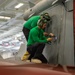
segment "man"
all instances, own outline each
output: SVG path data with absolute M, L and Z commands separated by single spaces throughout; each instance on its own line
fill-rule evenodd
M 32 16 L 29 20 L 28 19 L 26 23 L 24 23 L 23 30 L 22 30 L 24 34 L 24 35 L 26 38 L 27 41 L 28 39 L 29 33 L 30 29 L 31 29 L 36 26 L 37 26 L 37 24 L 38 20 L 44 18 L 48 21 L 50 20 L 50 17 L 48 13 L 44 13 L 39 16 Z
M 43 19 L 39 19 L 41 20 L 38 20 L 37 26 L 31 29 L 30 31 L 28 40 L 27 45 L 27 50 L 29 54 L 28 58 L 29 56 L 28 60 L 31 60 L 31 62 L 40 63 L 47 63 L 47 61 L 45 57 L 44 57 L 42 53 L 45 46 L 45 42 L 46 43 L 52 40 L 52 38 L 48 38 L 44 36 L 43 31 L 44 27 L 45 28 L 47 24 L 47 20 Z

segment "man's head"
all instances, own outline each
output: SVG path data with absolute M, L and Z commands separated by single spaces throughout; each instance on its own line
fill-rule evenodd
M 38 26 L 43 29 L 45 28 L 47 24 L 47 20 L 43 18 L 44 19 L 39 19 L 37 23 Z
M 42 18 L 47 19 L 45 20 L 50 21 L 51 18 L 50 17 L 48 13 L 46 12 L 42 14 L 41 13 Z

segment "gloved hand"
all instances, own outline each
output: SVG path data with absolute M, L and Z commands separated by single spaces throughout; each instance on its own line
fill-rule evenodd
M 47 40 L 48 42 L 53 40 L 53 38 L 47 38 Z
M 56 36 L 52 33 L 50 33 L 49 36 L 53 37 Z

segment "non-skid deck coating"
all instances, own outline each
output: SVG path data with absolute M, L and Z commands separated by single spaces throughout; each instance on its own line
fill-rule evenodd
M 11 62 L 13 63 L 5 61 L 0 61 L 0 75 L 75 75 L 75 67 L 70 67 L 58 65 L 42 64 L 28 63 L 26 62 Z

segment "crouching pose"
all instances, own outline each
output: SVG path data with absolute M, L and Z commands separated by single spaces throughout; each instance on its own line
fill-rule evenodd
M 45 28 L 47 24 L 47 20 L 43 19 L 39 19 L 41 20 L 38 20 L 37 26 L 31 29 L 29 35 L 28 41 L 27 44 L 27 50 L 28 60 L 32 61 L 30 62 L 41 63 L 47 63 L 47 61 L 43 54 L 42 53 L 45 46 L 45 42 L 46 43 L 52 40 L 52 38 L 49 38 L 45 37 L 43 33 L 43 29 Z
M 22 30 L 24 34 L 24 37 L 25 35 L 27 42 L 28 40 L 28 38 L 30 30 L 36 26 L 37 26 L 37 22 L 39 19 L 43 19 L 43 18 L 47 20 L 47 21 L 51 21 L 49 20 L 51 19 L 48 13 L 46 13 L 48 12 L 44 13 L 38 16 L 32 16 L 32 17 L 28 19 L 26 23 L 24 23 L 23 30 Z

